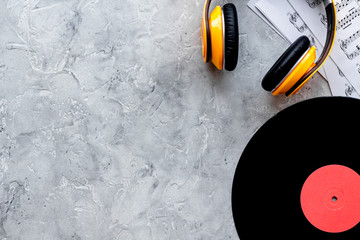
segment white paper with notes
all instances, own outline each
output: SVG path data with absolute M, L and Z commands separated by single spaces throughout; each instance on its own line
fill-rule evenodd
M 337 74 L 348 80 L 358 93 L 360 92 L 360 0 L 336 0 L 334 1 L 337 13 L 337 28 L 336 37 L 333 49 L 330 56 L 340 69 L 332 69 L 333 74 Z M 326 23 L 327 23 L 324 6 L 321 0 L 289 0 L 289 2 L 294 8 L 319 40 L 319 41 L 324 42 L 326 37 Z M 348 87 L 348 91 L 353 92 L 354 88 Z

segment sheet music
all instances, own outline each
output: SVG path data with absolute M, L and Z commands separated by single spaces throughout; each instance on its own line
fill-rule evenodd
M 285 38 L 276 28 L 256 7 L 256 4 L 261 0 L 250 0 L 247 5 L 251 10 L 255 13 L 265 22 L 271 27 L 272 27 L 274 31 L 278 33 L 281 37 L 285 39 Z
M 352 97 L 355 96 L 359 99 L 359 95 L 355 92 L 360 92 L 360 0 L 334 0 L 337 13 L 337 28 L 336 37 L 333 49 L 330 55 L 331 58 L 339 68 L 339 71 L 333 68 L 331 69 L 332 73 L 342 77 L 338 79 L 345 79 L 349 82 L 342 83 L 345 87 L 345 91 L 351 86 Z M 318 0 L 289 0 L 289 2 L 300 15 L 315 35 L 321 42 L 325 42 L 326 34 L 326 27 L 327 23 L 325 11 L 322 1 Z
M 261 0 L 257 2 L 256 7 L 275 27 L 289 42 L 293 42 L 299 37 L 303 35 L 307 35 L 314 39 L 312 34 L 306 25 L 302 20 L 297 13 L 286 0 Z
M 324 65 L 326 68 L 326 73 L 330 80 L 331 79 L 336 79 L 334 80 L 329 82 L 330 87 L 333 95 L 336 96 L 344 96 L 356 98 L 360 99 L 360 97 L 353 86 L 349 83 L 344 74 L 337 65 L 333 63 L 333 61 L 329 58 Z

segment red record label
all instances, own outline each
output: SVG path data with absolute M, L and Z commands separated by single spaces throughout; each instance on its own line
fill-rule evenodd
M 327 165 L 316 170 L 309 176 L 302 187 L 300 199 L 302 211 L 309 222 L 315 227 L 325 232 L 334 233 L 338 233 L 346 231 L 352 228 L 360 222 L 360 176 L 353 170 L 347 167 L 340 165 Z

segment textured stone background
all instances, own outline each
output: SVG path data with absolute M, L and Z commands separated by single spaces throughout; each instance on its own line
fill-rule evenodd
M 318 74 L 295 98 L 274 97 L 260 88 L 261 78 L 288 44 L 246 7 L 247 1 L 231 1 L 237 6 L 240 23 L 240 55 L 237 69 L 233 72 L 218 71 L 211 65 L 202 63 L 200 35 L 200 22 L 204 0 L 0 0 L 0 197 L 0 239 L 119 239 L 123 240 L 146 239 L 238 239 L 231 214 L 231 188 L 234 171 L 242 151 L 253 134 L 266 120 L 283 108 L 306 99 L 330 94 L 327 84 Z M 224 1 L 214 1 L 213 6 Z

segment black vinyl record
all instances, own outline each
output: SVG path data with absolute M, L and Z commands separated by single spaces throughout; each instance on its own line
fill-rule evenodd
M 355 239 L 360 238 L 360 223 L 346 231 L 338 233 L 331 233 L 320 230 L 312 225 L 304 215 L 300 202 L 300 196 L 302 188 L 309 175 L 321 167 L 333 164 L 338 164 L 350 168 L 360 174 L 360 139 L 360 101 L 355 99 L 339 97 L 324 97 L 305 101 L 294 105 L 280 112 L 264 124 L 254 135 L 244 150 L 237 166 L 233 183 L 232 196 L 232 208 L 236 229 L 241 240 L 255 240 L 267 238 L 272 239 Z

